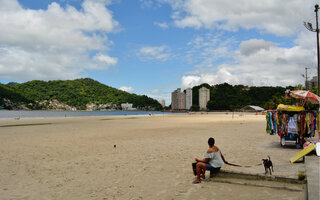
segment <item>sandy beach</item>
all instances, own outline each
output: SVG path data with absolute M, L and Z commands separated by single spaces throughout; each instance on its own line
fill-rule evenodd
M 6 120 L 0 120 L 0 199 L 142 199 L 292 199 L 303 199 L 305 192 L 221 183 L 207 180 L 195 185 L 191 183 L 194 179 L 191 168 L 191 164 L 196 157 L 202 158 L 208 148 L 207 141 L 209 137 L 214 137 L 217 145 L 225 156 L 227 161 L 240 165 L 249 165 L 253 167 L 242 167 L 224 166 L 223 170 L 253 174 L 265 174 L 261 159 L 270 156 L 274 166 L 274 175 L 292 178 L 297 178 L 298 172 L 304 166 L 302 163 L 290 164 L 289 159 L 300 150 L 293 148 L 280 148 L 278 135 L 271 136 L 265 133 L 265 116 L 250 114 L 236 114 L 216 113 L 214 114 L 186 114 L 147 116 L 124 116 L 90 117 Z

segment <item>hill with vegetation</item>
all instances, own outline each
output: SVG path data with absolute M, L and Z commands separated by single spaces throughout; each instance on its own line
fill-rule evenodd
M 84 78 L 84 79 L 68 80 L 43 81 L 37 80 L 27 82 L 19 84 L 17 83 L 10 83 L 5 86 L 8 90 L 4 90 L 2 93 L 1 99 L 6 98 L 11 100 L 11 97 L 15 97 L 13 94 L 22 95 L 20 100 L 18 96 L 14 99 L 21 102 L 32 102 L 36 103 L 45 101 L 49 102 L 50 101 L 57 100 L 67 105 L 75 107 L 82 110 L 86 109 L 86 104 L 92 103 L 98 105 L 111 103 L 119 105 L 127 102 L 132 103 L 134 108 L 143 109 L 151 108 L 156 109 L 162 109 L 161 105 L 156 100 L 146 96 L 147 95 L 139 95 L 133 94 L 110 87 L 92 79 L 88 78 Z
M 290 99 L 285 99 L 285 92 L 287 89 L 292 90 L 296 89 L 290 86 L 288 87 L 270 87 L 272 86 L 256 87 L 257 86 L 250 87 L 242 85 L 231 85 L 227 83 L 219 84 L 212 86 L 205 83 L 198 86 L 192 87 L 193 97 L 193 104 L 192 109 L 197 110 L 199 106 L 199 89 L 204 86 L 210 90 L 210 100 L 207 105 L 208 110 L 237 110 L 242 108 L 248 105 L 253 105 L 262 107 L 266 109 L 274 109 L 279 103 L 290 104 Z
M 20 103 L 25 104 L 31 103 L 34 101 L 31 101 L 19 93 L 15 91 L 6 85 L 0 83 L 0 106 L 5 107 L 5 105 L 11 105 Z

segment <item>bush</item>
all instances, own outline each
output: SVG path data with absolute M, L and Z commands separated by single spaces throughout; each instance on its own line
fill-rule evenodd
M 190 108 L 191 111 L 199 111 L 200 110 L 200 106 L 198 105 L 192 105 Z

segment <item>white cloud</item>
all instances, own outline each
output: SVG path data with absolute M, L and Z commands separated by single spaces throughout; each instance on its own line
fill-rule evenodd
M 254 28 L 264 32 L 275 34 L 279 36 L 286 36 L 294 34 L 298 28 L 299 30 L 303 20 L 314 18 L 314 5 L 318 1 L 292 0 L 285 0 L 281 1 L 275 0 L 262 1 L 252 0 L 239 0 L 235 2 L 230 0 L 205 0 L 201 1 L 197 0 L 157 0 L 163 3 L 169 3 L 173 9 L 172 18 L 177 26 L 183 28 L 187 27 L 200 28 L 205 28 L 210 29 L 215 28 L 233 31 L 242 28 L 249 29 Z
M 163 45 L 161 46 L 146 46 L 142 47 L 137 51 L 137 55 L 142 61 L 153 60 L 165 61 L 169 59 L 171 55 L 170 53 L 170 49 L 167 46 Z
M 183 88 L 187 88 L 196 86 L 202 84 L 200 83 L 204 83 L 201 77 L 202 76 L 197 76 L 189 75 L 187 76 L 183 76 L 182 79 L 182 84 Z
M 165 22 L 155 22 L 154 24 L 158 26 L 163 29 L 168 29 L 169 27 L 169 25 Z
M 227 82 L 230 84 L 238 84 L 262 86 L 268 85 L 277 86 L 286 86 L 290 85 L 303 84 L 304 79 L 300 76 L 304 71 L 304 66 L 310 66 L 310 61 L 314 61 L 315 58 L 313 53 L 315 49 L 309 49 L 299 46 L 295 46 L 290 48 L 278 47 L 275 43 L 262 40 L 251 39 L 251 40 L 241 42 L 240 48 L 234 51 L 234 62 L 230 63 L 217 65 L 211 64 L 213 67 L 211 69 L 198 67 L 194 72 L 182 77 L 182 88 L 191 87 L 202 83 L 217 84 Z
M 98 54 L 93 57 L 93 60 L 100 62 L 102 65 L 105 64 L 109 66 L 112 66 L 117 64 L 118 60 L 117 58 L 114 58 L 107 55 L 105 55 L 98 53 L 100 54 Z
M 185 73 L 181 79 L 183 88 L 191 87 L 206 82 L 210 84 L 216 84 L 227 82 L 232 84 L 285 86 L 290 85 L 303 84 L 304 80 L 301 76 L 304 72 L 304 67 L 312 67 L 309 77 L 315 75 L 316 55 L 316 48 L 315 33 L 308 32 L 303 25 L 303 21 L 315 22 L 314 4 L 320 1 L 288 0 L 281 1 L 273 0 L 264 1 L 248 0 L 240 0 L 236 2 L 228 0 L 217 0 L 213 1 L 207 0 L 158 0 L 158 2 L 167 3 L 172 7 L 172 12 L 171 17 L 175 25 L 180 28 L 206 29 L 211 33 L 204 35 L 200 35 L 189 42 L 184 58 L 188 64 L 194 66 L 194 70 Z M 249 35 L 243 36 L 243 30 L 248 31 L 254 30 L 260 32 L 261 38 L 267 33 L 273 35 L 271 38 L 282 39 L 281 43 L 264 39 L 260 39 L 253 38 Z M 246 41 L 241 41 L 241 38 L 246 38 Z
M 129 86 L 123 86 L 119 88 L 120 90 L 131 93 L 134 91 L 133 87 Z
M 306 31 L 303 31 L 299 32 L 297 37 L 294 42 L 298 45 L 302 47 L 303 48 L 309 49 L 312 48 L 316 48 L 316 33 L 305 30 Z
M 79 76 L 79 73 L 87 69 L 105 69 L 116 64 L 118 59 L 107 55 L 107 51 L 112 44 L 108 39 L 106 34 L 118 30 L 119 24 L 113 18 L 111 13 L 106 6 L 110 4 L 110 0 L 98 0 L 100 1 L 86 0 L 83 1 L 81 10 L 78 10 L 71 6 L 62 8 L 58 3 L 54 2 L 49 5 L 47 10 L 35 10 L 23 8 L 16 0 L 0 0 L 0 78 L 10 79 L 23 81 L 34 79 L 71 79 Z M 92 52 L 98 52 L 93 56 Z
M 139 0 L 141 4 L 142 9 L 143 8 L 146 8 L 147 6 L 147 8 L 152 6 L 154 3 L 152 0 Z
M 149 8 L 154 7 L 152 8 L 157 8 L 161 7 L 161 3 L 159 1 L 155 0 L 139 0 L 140 2 L 141 9 L 142 8 Z
M 162 90 L 156 89 L 152 91 L 151 94 L 147 94 L 148 97 L 158 100 L 165 100 L 165 104 L 168 105 L 171 103 L 171 92 L 165 92 Z
M 238 42 L 233 38 L 231 37 L 227 37 L 220 33 L 213 34 L 209 33 L 207 33 L 207 34 L 195 37 L 195 39 L 191 40 L 188 44 L 188 49 L 186 54 L 189 62 L 194 63 L 192 62 L 201 63 L 205 63 L 204 65 L 208 66 L 209 64 L 222 58 L 230 58 L 234 55 L 232 55 L 232 50 L 236 47 Z
M 261 39 L 260 40 L 256 39 L 252 39 L 250 40 L 249 40 L 241 42 L 240 46 L 240 50 L 241 54 L 248 55 L 256 53 L 256 52 L 264 49 L 265 50 L 269 50 L 270 48 L 271 47 L 275 45 L 275 43 L 271 42 L 267 42 Z
M 152 94 L 155 95 L 159 93 L 159 91 L 160 90 L 156 89 L 152 91 Z

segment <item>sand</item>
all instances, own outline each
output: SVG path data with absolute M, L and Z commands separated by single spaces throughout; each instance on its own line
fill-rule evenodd
M 264 174 L 264 168 L 261 164 L 261 159 L 270 156 L 274 165 L 274 175 L 295 178 L 304 166 L 303 164 L 290 164 L 289 159 L 300 150 L 293 148 L 281 148 L 279 143 L 280 139 L 277 135 L 271 136 L 265 133 L 265 116 L 250 114 L 251 115 L 217 113 L 213 114 L 188 114 L 145 116 L 124 116 L 59 118 L 41 119 L 0 120 L 0 199 L 119 199 L 271 199 L 303 199 L 305 192 L 283 190 L 268 188 L 220 183 L 207 179 L 196 185 L 191 183 L 194 179 L 191 169 L 191 164 L 196 157 L 202 158 L 208 148 L 207 141 L 209 137 L 214 137 L 218 146 L 229 162 L 241 165 L 249 165 L 254 166 L 249 168 L 240 167 L 224 166 L 223 170 L 255 174 Z

